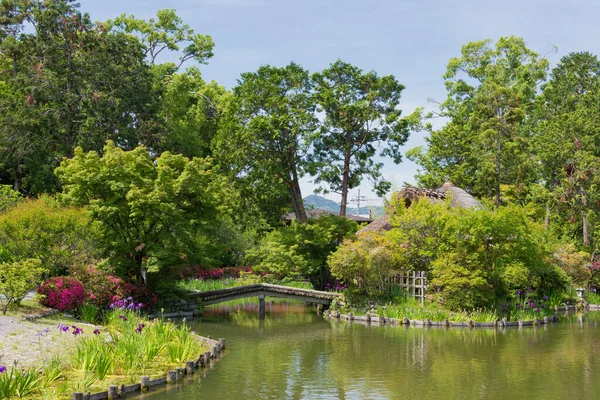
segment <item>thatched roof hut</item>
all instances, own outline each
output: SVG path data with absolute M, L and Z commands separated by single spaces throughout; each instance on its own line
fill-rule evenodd
M 447 197 L 451 198 L 450 207 L 471 208 L 479 209 L 484 207 L 479 201 L 462 189 L 453 185 L 452 183 L 447 182 L 438 189 L 428 189 L 412 187 L 406 187 L 392 195 L 397 199 L 403 199 L 408 208 L 411 204 L 422 199 L 426 199 L 433 203 L 440 203 L 445 201 Z M 389 215 L 385 214 L 358 231 L 357 234 L 368 232 L 377 232 L 390 230 L 392 226 L 389 220 Z

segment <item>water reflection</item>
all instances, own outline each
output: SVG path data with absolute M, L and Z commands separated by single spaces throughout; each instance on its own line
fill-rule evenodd
M 194 377 L 195 383 L 165 392 L 150 394 L 145 397 L 171 399 L 205 398 L 228 399 L 299 399 L 504 398 L 508 396 L 552 399 L 569 397 L 592 398 L 600 391 L 600 381 L 596 372 L 600 367 L 599 313 L 570 317 L 558 325 L 499 330 L 487 329 L 396 327 L 368 326 L 340 321 L 327 321 L 317 315 L 314 308 L 301 303 L 267 302 L 265 322 L 261 324 L 258 317 L 258 302 L 240 302 L 207 308 L 203 321 L 193 323 L 193 329 L 215 337 L 226 337 L 228 349 L 224 358 L 203 377 Z

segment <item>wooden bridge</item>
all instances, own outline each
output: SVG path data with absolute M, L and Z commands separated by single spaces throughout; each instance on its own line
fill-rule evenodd
M 305 301 L 305 302 L 329 305 L 335 298 L 341 298 L 341 294 L 314 290 L 267 284 L 256 284 L 201 292 L 199 291 L 194 292 L 192 296 L 200 300 L 202 305 L 210 305 L 242 298 L 253 297 L 257 297 L 264 302 L 264 297 L 271 297 Z
M 259 320 L 264 320 L 265 316 L 265 297 L 272 297 L 296 300 L 324 305 L 329 305 L 334 299 L 343 297 L 338 293 L 328 292 L 277 285 L 265 284 L 256 284 L 201 292 L 199 291 L 193 292 L 192 297 L 201 301 L 202 306 L 216 304 L 237 299 L 251 297 L 258 297 L 259 301 Z

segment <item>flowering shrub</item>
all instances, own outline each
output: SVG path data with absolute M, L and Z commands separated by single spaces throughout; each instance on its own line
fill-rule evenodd
M 71 311 L 81 306 L 86 299 L 86 293 L 82 284 L 78 280 L 71 277 L 53 277 L 46 281 L 37 289 L 37 293 L 41 295 L 41 304 L 45 306 L 57 309 L 61 311 Z
M 134 303 L 142 303 L 146 308 L 150 308 L 158 304 L 158 295 L 148 288 L 144 286 L 138 286 L 131 283 L 124 282 L 123 287 L 123 298 L 133 298 Z
M 188 266 L 180 271 L 180 278 L 185 279 L 217 280 L 225 278 L 238 278 L 242 272 L 251 273 L 253 268 L 249 267 L 234 267 L 216 268 L 206 269 L 199 266 Z
M 83 270 L 76 271 L 74 275 L 82 282 L 86 290 L 87 297 L 89 302 L 99 307 L 107 307 L 112 303 L 115 296 L 122 298 L 128 297 L 125 292 L 124 288 L 125 282 L 120 278 L 115 276 L 108 272 L 93 266 L 89 266 Z
M 116 301 L 132 297 L 136 303 L 142 303 L 148 306 L 153 306 L 158 303 L 158 299 L 155 293 L 146 287 L 138 286 L 127 282 L 109 272 L 93 266 L 89 266 L 83 270 L 76 271 L 74 275 L 82 282 L 85 288 L 88 302 L 100 307 L 104 308 L 108 307 Z

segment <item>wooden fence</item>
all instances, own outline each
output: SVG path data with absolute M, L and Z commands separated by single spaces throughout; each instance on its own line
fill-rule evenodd
M 385 284 L 388 288 L 399 287 L 409 295 L 419 300 L 423 304 L 426 296 L 427 280 L 425 271 L 404 271 L 392 275 L 388 277 Z

